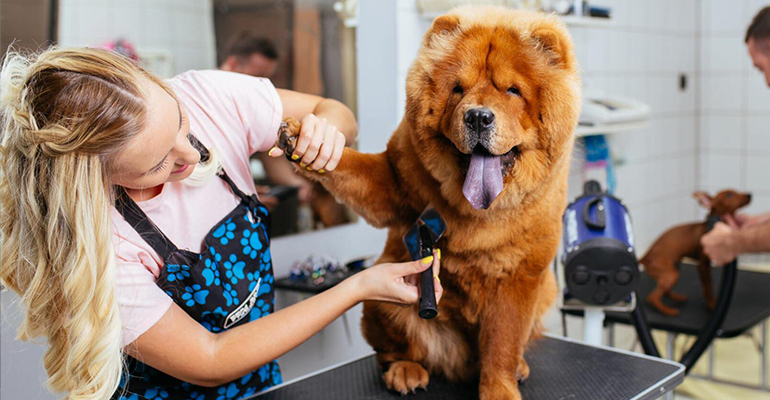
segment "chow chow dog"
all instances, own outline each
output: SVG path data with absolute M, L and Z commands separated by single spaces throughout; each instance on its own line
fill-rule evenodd
M 448 226 L 438 245 L 442 252 L 440 279 L 445 290 L 436 319 L 421 320 L 416 308 L 375 301 L 364 302 L 363 335 L 377 353 L 387 387 L 403 394 L 428 385 L 429 374 L 441 374 L 451 380 L 480 379 L 480 399 L 521 399 L 517 384 L 531 373 L 523 355 L 528 343 L 538 335 L 541 317 L 555 300 L 557 288 L 550 265 L 557 251 L 561 229 L 561 217 L 565 207 L 569 161 L 580 108 L 580 82 L 572 42 L 564 24 L 555 16 L 496 7 L 461 6 L 435 19 L 407 76 L 405 115 L 382 154 L 365 154 L 346 148 L 335 171 L 320 174 L 298 169 L 299 173 L 316 180 L 375 227 L 388 228 L 388 239 L 379 262 L 400 262 L 410 260 L 402 238 L 428 204 L 440 211 Z M 277 141 L 283 147 L 300 132 L 298 122 L 288 120 Z

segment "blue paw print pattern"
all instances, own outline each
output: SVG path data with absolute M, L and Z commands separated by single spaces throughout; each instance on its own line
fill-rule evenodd
M 268 248 L 268 250 L 264 251 L 260 260 L 260 271 L 268 271 L 270 270 L 272 266 L 271 261 L 271 253 Z
M 227 316 L 227 312 L 224 311 L 220 305 L 219 307 L 212 311 L 205 311 L 201 314 L 201 318 L 200 322 L 202 326 L 211 332 L 216 333 L 223 331 L 221 325 L 219 322 L 220 321 Z
M 236 399 L 236 396 L 238 396 L 240 391 L 235 383 L 231 383 L 228 385 L 219 387 L 217 391 L 218 395 L 215 400 L 225 400 Z
M 169 397 L 169 393 L 165 390 L 162 388 L 151 388 L 146 391 L 144 397 L 149 400 L 161 400 L 168 399 Z
M 238 305 L 240 301 L 238 298 L 238 293 L 233 286 L 228 283 L 224 283 L 224 290 L 223 295 L 226 301 L 226 306 L 229 307 L 234 304 L 234 305 Z
M 282 378 L 282 377 L 279 366 L 278 365 L 275 361 L 271 363 L 272 368 L 271 366 L 272 385 L 277 385 L 283 383 Z
M 169 264 L 165 267 L 168 273 L 168 281 L 172 282 L 178 280 L 182 280 L 191 276 L 190 272 L 191 268 L 189 265 Z
M 202 305 L 206 303 L 206 298 L 209 294 L 209 290 L 202 289 L 201 285 L 195 284 L 194 285 L 185 287 L 185 293 L 181 297 L 187 307 L 193 307 L 197 304 Z
M 237 284 L 239 280 L 246 278 L 244 271 L 246 264 L 244 261 L 238 261 L 236 254 L 231 254 L 228 260 L 223 263 L 226 269 L 225 276 L 230 280 L 233 285 Z
M 228 245 L 229 241 L 235 239 L 235 234 L 236 224 L 232 220 L 232 218 L 228 219 L 213 231 L 213 237 L 218 239 L 222 245 Z
M 210 256 L 205 258 L 203 262 L 205 267 L 201 273 L 201 274 L 205 279 L 205 285 L 210 286 L 214 285 L 219 286 L 221 285 L 221 274 L 219 270 L 219 264 L 222 259 L 222 255 L 216 251 L 216 249 L 209 245 L 208 249 Z
M 266 303 L 263 299 L 259 299 L 254 306 L 250 312 L 250 321 L 253 321 L 262 317 L 264 317 L 270 314 L 271 304 L 267 302 Z
M 268 292 L 269 292 L 274 281 L 273 275 L 268 273 L 269 274 L 265 274 L 260 282 L 260 287 L 258 295 L 259 296 Z M 255 288 L 257 283 L 256 281 L 252 281 L 249 286 L 249 292 L 252 292 Z
M 256 259 L 259 252 L 263 247 L 263 242 L 257 230 L 244 229 L 243 233 L 243 237 L 240 242 L 243 247 L 243 254 L 249 256 L 252 260 Z

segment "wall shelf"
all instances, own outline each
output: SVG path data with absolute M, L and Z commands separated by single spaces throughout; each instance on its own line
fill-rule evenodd
M 614 21 L 610 18 L 606 18 L 583 16 L 566 15 L 559 17 L 564 21 L 566 25 L 576 27 L 590 27 L 605 28 L 614 26 Z M 437 17 L 446 13 L 449 9 L 446 10 L 438 11 L 420 12 L 419 15 L 424 19 L 433 21 Z
M 606 18 L 583 16 L 565 15 L 567 16 L 561 16 L 562 20 L 569 26 L 578 27 L 590 27 L 605 28 L 614 26 L 614 21 L 610 18 Z
M 605 124 L 597 126 L 578 126 L 575 130 L 575 135 L 579 137 L 588 136 L 619 133 L 635 130 L 646 127 L 649 121 L 643 120 L 641 121 L 637 121 L 612 124 Z

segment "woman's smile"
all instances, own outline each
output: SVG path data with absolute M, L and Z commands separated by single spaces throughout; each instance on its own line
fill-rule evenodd
M 190 165 L 185 165 L 181 167 L 173 171 L 172 170 L 172 174 L 176 174 L 181 173 L 187 170 L 189 166 Z

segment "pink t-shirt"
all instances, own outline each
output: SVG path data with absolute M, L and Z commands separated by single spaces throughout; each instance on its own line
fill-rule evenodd
M 282 106 L 277 92 L 269 80 L 240 74 L 220 71 L 188 71 L 167 81 L 177 95 L 189 118 L 191 132 L 206 146 L 219 152 L 223 167 L 238 187 L 247 194 L 256 192 L 249 164 L 249 158 L 253 153 L 268 150 L 274 143 L 282 116 Z M 117 257 L 117 296 L 123 324 L 122 337 L 123 346 L 130 344 L 159 320 L 172 304 L 172 299 L 155 284 L 164 263 L 160 257 L 123 218 L 114 207 L 111 212 L 113 224 L 113 240 Z M 200 253 L 204 238 L 211 228 L 239 204 L 239 200 L 222 179 L 215 177 L 203 187 L 192 187 L 178 182 L 166 183 L 158 196 L 138 204 L 151 220 L 178 248 Z

